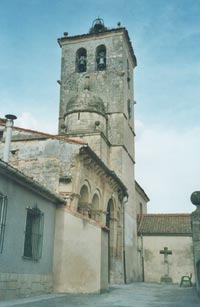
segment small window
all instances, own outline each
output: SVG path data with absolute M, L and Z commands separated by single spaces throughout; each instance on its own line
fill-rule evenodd
M 3 130 L 0 130 L 0 139 L 3 138 Z
M 2 253 L 3 249 L 4 237 L 6 222 L 7 206 L 7 196 L 4 196 L 4 195 L 0 193 L 0 253 Z
M 43 232 L 44 214 L 37 208 L 28 208 L 27 210 L 26 225 L 25 233 L 24 250 L 24 257 L 29 258 L 34 260 L 38 260 L 41 258 L 42 252 Z
M 128 59 L 127 60 L 127 79 L 128 89 L 130 89 L 130 79 L 131 81 L 130 74 L 130 67 Z
M 140 216 L 144 215 L 143 214 L 143 207 L 141 202 L 140 204 Z
M 105 70 L 106 68 L 106 47 L 103 45 L 101 45 L 97 47 L 96 52 L 96 60 L 97 70 L 100 71 Z
M 128 118 L 131 119 L 132 108 L 131 107 L 131 103 L 130 99 L 128 99 L 127 104 Z
M 86 72 L 87 68 L 87 52 L 85 48 L 81 48 L 79 49 L 78 50 L 76 56 L 76 68 L 77 72 L 82 73 L 82 72 Z

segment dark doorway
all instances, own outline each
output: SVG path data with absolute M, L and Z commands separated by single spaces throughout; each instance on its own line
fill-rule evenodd
M 200 287 L 200 259 L 197 263 L 197 276 L 198 284 Z
M 106 220 L 106 225 L 109 229 L 108 240 L 108 281 L 110 284 L 110 277 L 112 269 L 112 253 L 113 235 L 114 235 L 113 232 L 114 231 L 113 226 L 113 220 L 112 220 L 114 213 L 114 205 L 112 199 L 110 199 L 108 203 L 107 209 Z

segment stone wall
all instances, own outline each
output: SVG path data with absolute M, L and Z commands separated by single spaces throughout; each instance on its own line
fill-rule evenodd
M 110 278 L 114 283 L 122 282 L 124 277 L 123 274 L 123 219 L 122 200 L 119 194 L 119 186 L 104 173 L 103 173 L 101 168 L 97 167 L 95 163 L 83 155 L 84 156 L 80 156 L 80 162 L 79 167 L 76 173 L 77 178 L 76 185 L 80 190 L 83 186 L 87 186 L 88 192 L 88 197 L 87 204 L 89 208 L 88 214 L 92 213 L 92 218 L 94 219 L 102 225 L 106 225 L 106 216 L 108 212 L 108 205 L 111 201 L 112 205 L 112 212 L 110 218 L 111 219 L 110 226 L 110 256 L 111 260 L 110 269 Z M 72 208 L 77 209 L 81 198 L 75 198 L 72 202 Z M 99 200 L 99 204 L 95 205 L 93 201 L 94 194 L 98 195 Z M 88 216 L 87 212 L 85 216 Z
M 46 293 L 51 293 L 53 290 L 53 281 L 52 274 L 43 275 L 37 274 L 28 274 L 6 273 L 0 273 L 0 299 L 2 300 L 6 299 L 10 299 L 29 296 L 38 295 Z
M 62 43 L 62 57 L 61 80 L 60 109 L 60 126 L 65 120 L 66 130 L 60 128 L 59 132 L 66 133 L 70 135 L 77 131 L 77 127 L 81 126 L 83 135 L 86 130 L 94 134 L 95 120 L 100 122 L 99 128 L 113 146 L 119 145 L 124 146 L 134 161 L 134 117 L 133 78 L 133 71 L 134 65 L 127 41 L 123 31 L 104 32 L 94 39 L 90 37 L 78 38 L 70 38 L 70 40 Z M 95 112 L 91 113 L 87 121 L 85 119 L 90 103 L 90 99 L 85 99 L 80 105 L 80 116 L 78 124 L 74 127 L 74 122 L 71 121 L 71 117 L 77 117 L 77 99 L 73 97 L 83 97 L 86 79 L 88 84 L 88 95 L 97 97 L 95 99 L 100 99 L 104 107 L 104 113 L 107 118 L 106 130 L 105 127 L 105 119 Z M 102 71 L 96 71 L 95 60 L 96 48 L 101 44 L 105 45 L 107 58 L 106 63 L 106 70 Z M 87 71 L 84 73 L 77 73 L 76 68 L 76 53 L 79 48 L 85 48 L 87 51 Z M 74 108 L 74 113 L 65 116 L 70 104 L 70 110 Z M 130 100 L 130 108 L 128 108 L 128 100 Z M 91 127 L 91 120 L 94 121 Z M 73 99 L 75 103 L 70 103 Z
M 111 169 L 114 169 L 116 173 L 120 178 L 123 182 L 127 188 L 129 196 L 128 201 L 125 205 L 125 248 L 126 254 L 125 258 L 126 266 L 126 281 L 129 282 L 137 281 L 139 277 L 139 270 L 137 262 L 137 225 L 136 221 L 137 213 L 137 209 L 135 199 L 135 179 L 134 166 L 134 162 L 128 154 L 125 147 L 120 146 L 111 147 L 110 154 L 110 163 Z
M 109 272 L 108 271 L 109 267 L 108 252 L 109 254 L 108 247 L 109 249 L 108 242 L 108 235 L 109 235 L 107 230 L 102 229 L 101 234 L 101 279 L 100 277 L 101 283 L 101 291 L 102 291 L 108 288 L 108 281 L 109 275 L 108 277 Z
M 10 155 L 10 163 L 15 167 L 26 174 L 26 175 L 31 176 L 37 181 L 49 189 L 54 192 L 59 193 L 59 181 L 60 177 L 65 176 L 71 177 L 71 168 L 74 162 L 73 159 L 76 155 L 80 146 L 78 145 L 73 145 L 66 142 L 54 139 L 38 139 L 36 134 L 34 139 L 28 139 L 28 136 L 25 135 L 23 140 L 21 133 L 15 137 L 15 130 L 13 133 L 12 149 L 15 153 Z M 0 148 L 0 157 L 3 153 L 3 148 Z
M 90 147 L 97 155 L 106 165 L 109 165 L 110 155 L 110 145 L 106 138 L 102 135 L 101 131 L 96 131 L 96 132 L 92 134 L 90 133 L 83 134 L 79 133 L 72 134 L 73 139 L 76 140 L 80 140 L 89 144 Z
M 68 38 L 61 40 L 62 52 L 61 82 L 60 103 L 60 126 L 59 133 L 66 133 L 67 136 L 74 136 L 78 131 L 78 136 L 87 141 L 89 145 L 106 164 L 112 170 L 116 173 L 128 189 L 129 199 L 125 206 L 125 220 L 126 224 L 125 243 L 125 255 L 127 283 L 139 279 L 139 272 L 137 262 L 137 232 L 136 217 L 137 211 L 135 199 L 135 180 L 134 165 L 135 161 L 134 134 L 134 108 L 133 85 L 133 69 L 135 64 L 131 54 L 128 40 L 123 29 L 118 29 L 110 32 L 103 32 L 95 36 L 82 36 Z M 106 70 L 97 72 L 95 60 L 96 48 L 100 45 L 105 45 L 106 49 Z M 76 69 L 76 56 L 78 48 L 85 48 L 87 51 L 87 70 L 83 73 L 78 73 Z M 96 111 L 87 119 L 88 109 L 91 109 L 91 96 L 95 102 L 100 101 L 105 117 L 100 118 Z M 71 120 L 71 111 L 75 112 L 73 116 L 80 119 L 79 125 L 83 127 L 82 132 L 77 130 Z M 102 133 L 97 139 L 94 128 L 95 121 L 100 121 L 99 128 Z M 62 130 L 61 125 L 65 124 L 66 128 Z M 104 207 L 106 210 L 106 201 L 104 201 Z M 105 185 L 103 189 L 107 189 Z
M 97 224 L 82 216 L 77 213 L 73 213 L 64 208 L 57 211 L 55 240 L 54 259 L 54 283 L 56 292 L 86 293 L 97 292 L 107 288 L 108 282 L 108 274 L 107 265 L 108 261 L 106 255 L 108 256 L 107 249 L 107 236 Z M 102 264 L 105 265 L 103 269 Z
M 85 148 L 75 144 L 71 144 L 65 141 L 54 139 L 30 139 L 20 141 L 18 135 L 18 141 L 12 143 L 13 147 L 17 153 L 17 158 L 11 156 L 11 162 L 28 175 L 32 175 L 37 180 L 48 188 L 57 192 L 66 199 L 67 207 L 72 210 L 78 211 L 86 218 L 95 220 L 105 227 L 106 221 L 107 209 L 109 202 L 112 203 L 112 215 L 111 220 L 112 228 L 110 233 L 113 239 L 110 242 L 110 255 L 112 264 L 109 273 L 113 282 L 123 282 L 123 235 L 122 198 L 122 193 L 119 185 L 105 170 L 103 166 L 98 164 L 96 160 L 83 150 Z M 88 247 L 89 251 L 97 248 L 97 243 L 94 239 L 93 246 Z M 87 198 L 82 195 L 82 189 L 86 189 Z M 87 276 L 86 266 L 84 275 Z
M 76 131 L 76 134 L 85 132 L 86 133 L 91 132 L 91 131 L 95 132 L 100 130 L 102 132 L 106 135 L 106 130 L 107 128 L 106 123 L 106 119 L 104 116 L 90 112 L 75 112 L 77 113 L 72 113 L 67 116 L 67 124 L 66 124 L 68 128 L 66 128 L 68 134 L 74 134 Z M 98 123 L 99 121 L 99 125 L 97 125 Z
M 52 202 L 43 197 L 38 193 L 31 190 L 24 183 L 16 182 L 11 178 L 4 175 L 0 174 L 0 193 L 7 197 L 7 206 L 5 224 L 5 231 L 3 243 L 3 247 L 0 253 L 0 299 L 7 299 L 22 296 L 26 296 L 35 294 L 48 293 L 53 290 L 52 275 L 54 239 L 55 225 L 56 205 Z M 42 254 L 40 258 L 36 260 L 31 257 L 24 256 L 25 232 L 26 227 L 27 211 L 28 208 L 37 208 L 42 212 L 44 222 L 44 226 L 42 234 Z
M 147 202 L 150 201 L 146 199 L 146 196 L 145 198 L 137 187 L 136 189 L 136 193 L 135 197 L 136 201 L 137 213 L 139 215 L 148 213 L 147 212 Z
M 62 49 L 62 62 L 61 79 L 62 83 L 61 90 L 60 119 L 65 114 L 68 100 L 75 94 L 82 91 L 83 87 L 82 82 L 86 74 L 90 77 L 90 90 L 93 92 L 103 100 L 106 112 L 110 113 L 117 112 L 124 112 L 124 100 L 127 96 L 124 94 L 127 89 L 126 75 L 127 57 L 131 58 L 126 50 L 123 38 L 123 34 L 119 32 L 120 33 L 106 33 L 97 39 L 85 38 L 81 40 L 75 39 L 66 44 L 63 44 Z M 95 68 L 95 60 L 96 48 L 103 43 L 106 47 L 107 53 L 107 71 L 97 72 Z M 76 73 L 76 53 L 79 48 L 87 48 L 87 73 Z M 131 75 L 133 66 L 131 59 L 130 62 Z M 126 114 L 128 113 L 127 108 L 125 110 Z

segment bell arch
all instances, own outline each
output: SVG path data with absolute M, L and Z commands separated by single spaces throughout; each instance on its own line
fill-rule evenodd
M 84 48 L 79 48 L 76 53 L 76 71 L 79 73 L 86 72 L 87 68 L 87 50 Z
M 106 49 L 105 45 L 99 45 L 96 49 L 96 70 L 101 71 L 106 69 Z

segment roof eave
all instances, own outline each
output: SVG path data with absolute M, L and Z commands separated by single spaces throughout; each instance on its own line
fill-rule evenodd
M 94 159 L 99 165 L 99 166 L 103 168 L 106 174 L 112 177 L 119 185 L 123 192 L 124 196 L 127 196 L 128 198 L 128 192 L 126 187 L 122 182 L 119 177 L 115 174 L 115 172 L 109 169 L 105 164 L 95 153 L 89 146 L 84 146 L 80 148 L 80 153 L 86 153 Z
M 159 232 L 161 233 L 157 232 L 153 233 L 147 232 L 138 231 L 138 235 L 147 236 L 186 236 L 190 237 L 192 236 L 192 232 L 179 233 L 175 233 L 174 231 L 174 233 L 166 232 L 167 233 Z
M 136 188 L 138 191 L 144 198 L 146 202 L 149 202 L 150 200 L 148 196 L 143 189 L 135 179 Z

